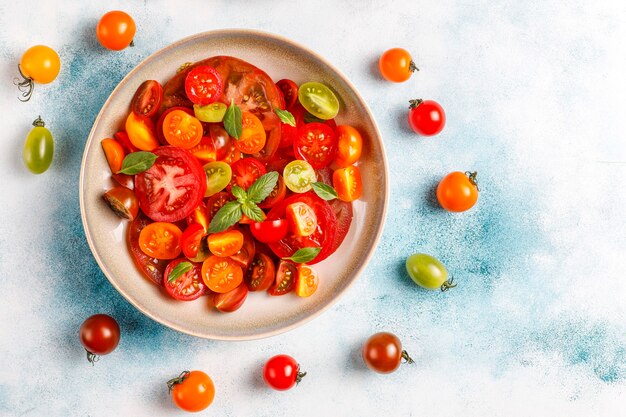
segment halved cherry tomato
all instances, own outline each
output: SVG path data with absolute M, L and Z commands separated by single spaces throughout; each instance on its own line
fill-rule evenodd
M 201 277 L 201 265 L 197 263 L 192 263 L 192 269 L 184 273 L 170 282 L 169 278 L 171 273 L 176 266 L 182 262 L 190 262 L 185 258 L 179 258 L 170 262 L 165 270 L 163 283 L 165 288 L 169 295 L 178 300 L 185 301 L 189 301 L 194 300 L 206 293 L 206 287 Z
M 113 139 L 108 138 L 101 141 L 101 145 L 104 152 L 109 166 L 112 173 L 115 174 L 122 169 L 122 165 L 125 155 L 124 149 L 120 143 Z
M 274 220 L 268 220 L 261 222 L 252 222 L 250 225 L 250 230 L 253 236 L 258 240 L 265 243 L 275 242 L 279 241 L 285 237 L 288 231 L 288 222 L 284 219 L 276 219 Z
M 208 134 L 212 139 L 216 152 L 216 160 L 221 160 L 225 159 L 230 151 L 230 145 L 233 140 L 226 131 L 221 124 L 215 123 L 211 123 L 207 125 Z
M 278 265 L 275 281 L 273 286 L 268 291 L 270 295 L 275 296 L 283 295 L 289 292 L 294 288 L 297 275 L 297 265 L 290 261 L 281 260 Z
M 152 80 L 145 80 L 138 88 L 131 101 L 131 109 L 137 116 L 144 117 L 153 117 L 159 109 L 163 96 L 163 90 L 161 85 L 158 81 Z
M 250 268 L 247 271 L 244 279 L 247 286 L 250 291 L 265 291 L 271 286 L 275 278 L 275 267 L 274 263 L 270 257 L 263 253 L 257 253 L 255 256 Z
M 141 230 L 139 238 L 139 245 L 141 249 L 146 255 L 159 259 L 174 259 L 179 256 L 181 249 L 181 242 L 182 232 L 177 226 L 171 223 L 163 222 L 156 222 L 148 225 Z
M 153 166 L 146 171 L 135 175 L 135 192 L 142 210 L 147 216 L 156 221 L 176 222 L 185 218 L 200 204 L 206 190 L 206 175 L 199 162 L 186 150 L 171 146 L 162 146 L 152 151 L 158 156 Z
M 219 161 L 225 162 L 231 165 L 243 158 L 243 153 L 237 148 L 234 140 L 231 140 L 226 147 L 224 151 L 226 155 L 222 158 L 218 158 Z
M 252 113 L 245 111 L 242 114 L 242 132 L 239 140 L 235 141 L 235 146 L 242 152 L 246 154 L 254 154 L 261 151 L 264 147 L 266 142 L 266 133 L 260 120 Z
M 236 262 L 229 258 L 225 258 L 216 256 L 211 256 L 203 262 L 202 269 L 202 278 L 210 290 L 219 293 L 225 293 L 235 288 L 241 284 L 243 280 L 243 272 L 241 267 Z
M 191 213 L 186 219 L 187 225 L 196 224 L 200 224 L 203 228 L 205 234 L 207 233 L 209 224 L 207 209 L 206 205 L 202 201 Z
M 220 192 L 215 194 L 208 199 L 206 204 L 207 208 L 207 212 L 209 223 L 213 218 L 219 209 L 223 206 L 228 202 L 233 200 L 234 198 L 231 193 L 224 192 Z
M 187 73 L 185 80 L 185 91 L 188 98 L 195 104 L 205 105 L 215 102 L 221 97 L 223 88 L 223 83 L 221 75 L 213 68 L 209 66 L 197 66 Z
M 129 138 L 127 133 L 124 131 L 119 131 L 114 134 L 114 136 L 115 140 L 119 142 L 122 146 L 126 154 L 138 151 L 139 149 L 134 146 L 131 142 Z
M 285 107 L 288 109 L 294 105 L 298 99 L 298 88 L 297 84 L 293 81 L 288 79 L 281 79 L 275 84 L 280 90 L 282 92 L 285 103 Z
M 336 144 L 336 136 L 333 130 L 326 124 L 315 122 L 304 125 L 299 131 L 298 136 L 294 142 L 294 152 L 297 158 L 307 161 L 315 169 L 319 169 L 328 165 L 335 158 Z
M 203 136 L 198 144 L 194 147 L 189 150 L 191 154 L 203 163 L 207 163 L 216 161 L 216 151 L 215 146 L 211 137 L 209 136 Z
M 150 118 L 140 117 L 131 111 L 126 120 L 125 127 L 126 132 L 132 144 L 138 149 L 145 151 L 153 151 L 159 144 L 156 134 L 154 123 Z
M 362 138 L 357 129 L 347 125 L 341 125 L 336 128 L 335 132 L 337 136 L 337 149 L 334 163 L 341 168 L 346 167 L 353 164 L 360 159 L 362 151 Z
M 317 218 L 312 208 L 305 203 L 301 202 L 294 202 L 286 207 L 286 213 L 290 230 L 297 236 L 309 236 L 315 232 L 317 228 Z
M 257 243 L 247 228 L 241 228 L 240 231 L 243 235 L 244 241 L 242 248 L 235 254 L 229 257 L 236 262 L 241 265 L 244 270 L 248 268 L 253 259 L 255 255 Z
M 213 161 L 215 162 L 210 162 L 204 165 L 203 168 L 206 174 L 207 188 L 206 187 L 205 197 L 209 197 L 223 190 L 230 184 L 232 177 L 232 169 L 228 164 L 222 161 Z
M 213 294 L 213 303 L 216 309 L 221 312 L 226 313 L 233 312 L 237 310 L 242 306 L 246 299 L 248 294 L 248 287 L 243 283 L 238 286 L 232 290 L 225 293 L 217 293 Z
M 341 244 L 345 238 L 349 230 L 352 221 L 353 215 L 352 203 L 342 201 L 339 199 L 334 199 L 328 202 L 335 214 L 337 228 L 335 238 L 333 244 L 332 244 L 330 253 L 334 253 L 335 251 Z M 318 182 L 319 181 L 332 186 L 332 180 L 333 170 L 327 167 L 317 171 Z
M 162 145 L 167 145 L 169 144 L 165 138 L 163 131 L 163 125 L 165 117 L 170 113 L 175 110 L 179 110 L 183 111 L 192 116 L 194 115 L 193 109 L 187 107 L 178 106 L 172 107 L 164 111 L 160 116 L 157 122 L 156 127 L 157 138 Z
M 132 190 L 134 189 L 134 176 L 130 175 L 122 174 L 114 174 L 110 177 L 116 182 L 120 185 L 129 189 Z
M 203 134 L 203 128 L 201 122 L 196 118 L 181 110 L 174 110 L 165 117 L 163 123 L 163 133 L 165 138 L 169 144 L 186 149 L 192 148 L 199 144 Z
M 201 239 L 200 243 L 198 246 L 198 250 L 197 255 L 193 257 L 188 259 L 193 262 L 200 263 L 204 262 L 208 257 L 212 256 L 211 252 L 209 250 L 207 240 L 208 236 L 204 235 Z
M 228 257 L 234 255 L 242 248 L 244 240 L 243 234 L 237 230 L 229 230 L 221 232 L 210 234 L 207 240 L 209 247 L 209 249 L 213 255 L 221 257 Z
M 263 163 L 252 157 L 248 157 L 237 161 L 231 165 L 232 175 L 231 186 L 236 185 L 246 190 L 259 178 L 266 173 L 266 169 Z
M 319 276 L 317 272 L 311 267 L 307 265 L 301 264 L 297 266 L 296 294 L 301 297 L 308 297 L 313 294 L 317 290 L 319 282 Z
M 197 256 L 199 247 L 202 239 L 205 234 L 205 228 L 200 224 L 196 223 L 192 223 L 185 229 L 182 235 L 181 240 L 181 244 L 182 250 L 184 254 L 187 258 L 193 258 Z
M 350 202 L 359 198 L 362 194 L 362 180 L 359 168 L 355 166 L 349 166 L 344 168 L 338 169 L 333 173 L 333 186 L 337 192 L 338 198 L 343 201 Z
M 121 186 L 117 186 L 107 191 L 103 197 L 109 206 L 117 216 L 131 221 L 138 216 L 139 206 L 135 194 L 128 188 Z
M 139 238 L 142 230 L 151 223 L 151 220 L 140 211 L 137 217 L 129 225 L 127 236 L 127 242 L 134 259 L 136 265 L 145 276 L 158 285 L 163 285 L 163 277 L 164 271 L 168 263 L 167 261 L 158 259 L 147 255 L 141 250 L 139 243 Z
M 283 200 L 286 194 L 286 187 L 282 175 L 279 174 L 278 180 L 276 185 L 274 188 L 265 200 L 258 204 L 258 208 L 267 209 L 272 208 L 274 205 Z M 282 172 L 282 168 L 280 171 Z

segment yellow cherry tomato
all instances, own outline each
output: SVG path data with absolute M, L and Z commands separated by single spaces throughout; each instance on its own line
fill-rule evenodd
M 37 45 L 28 49 L 23 55 L 20 61 L 18 68 L 23 79 L 17 85 L 19 90 L 22 94 L 21 101 L 28 101 L 32 94 L 35 82 L 45 84 L 52 82 L 57 77 L 60 70 L 60 59 L 58 54 L 50 47 L 43 45 Z

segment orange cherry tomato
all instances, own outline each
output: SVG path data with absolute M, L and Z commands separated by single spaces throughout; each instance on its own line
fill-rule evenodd
M 296 236 L 309 236 L 317 230 L 317 218 L 313 209 L 305 203 L 301 202 L 295 202 L 286 206 L 286 215 L 291 229 Z
M 396 82 L 403 82 L 409 79 L 414 71 L 418 70 L 409 53 L 409 52 L 401 48 L 394 48 L 384 52 L 379 59 L 379 69 L 383 78 L 389 81 Z
M 96 28 L 96 35 L 98 40 L 102 46 L 108 49 L 118 51 L 126 48 L 131 45 L 136 31 L 136 26 L 134 21 L 130 15 L 122 11 L 110 11 L 101 17 Z
M 350 202 L 359 198 L 362 194 L 362 180 L 359 168 L 355 166 L 349 166 L 344 168 L 338 169 L 333 173 L 333 186 L 337 192 L 340 200 Z
M 216 256 L 221 257 L 228 257 L 234 255 L 242 248 L 244 241 L 244 236 L 239 230 L 230 230 L 217 233 L 214 233 L 208 236 L 207 241 L 210 252 Z
M 225 293 L 231 291 L 242 283 L 243 279 L 243 272 L 241 267 L 233 260 L 229 258 L 224 258 L 212 255 L 203 262 L 202 269 L 202 279 L 209 289 L 217 293 Z
M 243 125 L 242 133 L 238 141 L 235 141 L 235 146 L 242 152 L 246 154 L 254 154 L 259 152 L 264 148 L 266 141 L 266 133 L 262 123 L 256 116 L 249 112 L 245 111 L 242 114 L 242 127 Z
M 453 212 L 462 212 L 468 210 L 474 206 L 478 198 L 478 191 L 476 173 L 465 173 L 456 171 L 446 175 L 440 182 L 437 188 L 436 195 L 440 204 L 445 210 Z
M 163 122 L 163 133 L 166 140 L 171 145 L 180 147 L 185 149 L 189 149 L 193 148 L 200 143 L 203 133 L 203 128 L 201 123 L 198 119 L 182 110 L 174 110 L 166 115 Z
M 181 243 L 182 232 L 179 227 L 171 223 L 163 222 L 155 222 L 148 225 L 141 230 L 139 238 L 139 245 L 141 250 L 148 256 L 159 259 L 174 259 L 178 257 L 181 252 Z
M 110 138 L 108 138 L 101 141 L 101 145 L 105 154 L 107 161 L 112 173 L 115 174 L 119 172 L 122 168 L 122 164 L 125 156 L 124 150 L 121 144 L 115 140 Z
M 203 164 L 216 161 L 216 149 L 213 140 L 210 136 L 203 136 L 198 144 L 189 150 L 191 154 L 199 160 Z
M 57 76 L 60 70 L 60 59 L 58 54 L 50 47 L 43 45 L 37 45 L 28 49 L 21 58 L 19 68 L 22 74 L 26 77 L 38 83 L 45 84 L 52 82 Z
M 362 138 L 358 130 L 350 126 L 344 125 L 340 125 L 335 130 L 337 137 L 337 149 L 334 161 L 337 166 L 343 168 L 353 164 L 360 159 L 362 151 Z
M 138 116 L 133 112 L 130 112 L 125 123 L 125 130 L 132 144 L 138 149 L 145 151 L 152 151 L 160 145 L 156 136 L 154 123 L 151 119 Z
M 188 412 L 198 412 L 204 410 L 213 402 L 215 394 L 215 388 L 213 382 L 209 376 L 204 372 L 195 370 L 190 372 L 186 371 L 180 374 L 180 376 L 169 381 L 167 384 L 170 390 L 172 400 L 177 407 Z
M 301 264 L 297 268 L 298 273 L 296 280 L 296 294 L 301 297 L 308 297 L 314 293 L 317 289 L 319 284 L 319 276 L 317 272 L 311 267 L 307 265 Z

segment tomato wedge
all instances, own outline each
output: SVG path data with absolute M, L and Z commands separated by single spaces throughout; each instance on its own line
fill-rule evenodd
M 221 312 L 226 313 L 234 312 L 240 308 L 244 303 L 247 297 L 248 293 L 248 289 L 246 285 L 242 283 L 238 286 L 232 290 L 225 293 L 217 293 L 213 294 L 213 303 L 216 309 Z
M 286 207 L 286 211 L 287 217 L 291 231 L 297 236 L 309 236 L 315 232 L 317 228 L 317 218 L 312 208 L 305 203 L 301 202 L 294 202 Z
M 186 150 L 171 146 L 163 146 L 152 151 L 158 158 L 150 169 L 135 176 L 135 191 L 141 210 L 149 217 L 155 221 L 174 222 L 184 219 L 200 204 L 206 190 L 206 176 L 200 163 Z
M 149 218 L 142 213 L 140 211 L 138 215 L 130 224 L 128 228 L 127 238 L 127 242 L 134 259 L 135 263 L 143 275 L 158 285 L 163 285 L 163 275 L 169 261 L 162 260 L 146 255 L 141 249 L 139 245 L 139 237 L 142 230 L 152 222 Z
M 225 293 L 231 291 L 242 283 L 243 279 L 243 272 L 241 267 L 234 261 L 229 258 L 224 258 L 216 256 L 211 256 L 203 262 L 202 269 L 202 278 L 210 290 L 219 293 Z
M 325 124 L 316 122 L 305 124 L 299 131 L 298 136 L 294 142 L 294 152 L 297 158 L 307 161 L 315 169 L 320 169 L 330 164 L 335 157 L 336 145 L 336 136 L 332 128 Z
M 350 202 L 359 198 L 362 194 L 362 180 L 359 168 L 355 166 L 348 166 L 348 167 L 337 169 L 333 174 L 333 186 L 337 192 L 339 200 Z
M 259 178 L 266 173 L 266 169 L 263 163 L 254 158 L 250 157 L 239 160 L 232 164 L 232 173 L 231 186 L 236 185 L 246 190 Z
M 182 235 L 181 240 L 181 245 L 183 253 L 187 258 L 193 258 L 197 256 L 201 241 L 205 234 L 205 229 L 203 225 L 198 223 L 192 223 L 185 229 Z
M 150 117 L 154 116 L 160 107 L 163 96 L 163 89 L 160 83 L 154 80 L 146 80 L 139 86 L 134 95 L 131 102 L 131 110 L 137 115 L 141 117 Z
M 275 84 L 280 90 L 282 92 L 285 103 L 287 109 L 291 108 L 296 102 L 298 99 L 298 88 L 297 84 L 293 81 L 289 79 L 281 79 Z
M 274 285 L 269 289 L 268 293 L 273 296 L 278 296 L 283 295 L 289 292 L 294 288 L 297 275 L 297 265 L 290 261 L 281 260 L 278 265 Z
M 259 152 L 263 149 L 266 142 L 266 133 L 260 120 L 252 113 L 245 111 L 242 114 L 242 132 L 239 140 L 235 141 L 235 146 L 242 152 L 246 154 L 254 154 Z
M 296 290 L 296 294 L 301 297 L 308 297 L 312 295 L 317 290 L 319 283 L 319 276 L 317 272 L 311 267 L 307 265 L 301 264 L 297 266 Z
M 105 154 L 106 159 L 112 173 L 115 174 L 121 170 L 124 157 L 125 157 L 125 152 L 122 145 L 117 141 L 110 138 L 101 140 L 101 145 Z
M 239 230 L 229 230 L 221 232 L 210 234 L 207 240 L 209 247 L 209 249 L 213 255 L 221 257 L 228 257 L 234 255 L 242 248 L 244 241 L 244 236 Z
M 163 284 L 169 295 L 178 300 L 183 301 L 191 301 L 198 298 L 207 292 L 206 287 L 201 277 L 201 265 L 197 263 L 192 263 L 192 268 L 170 282 L 170 275 L 176 266 L 182 262 L 190 262 L 185 258 L 179 258 L 170 262 L 165 270 Z
M 273 261 L 268 255 L 261 253 L 257 253 L 254 257 L 254 259 L 244 278 L 247 286 L 250 291 L 264 291 L 270 288 L 275 278 L 275 266 Z

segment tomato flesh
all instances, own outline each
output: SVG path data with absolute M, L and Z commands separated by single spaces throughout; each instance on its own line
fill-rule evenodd
M 359 198 L 362 194 L 362 180 L 360 170 L 355 166 L 348 166 L 348 167 L 337 169 L 333 174 L 333 186 L 337 192 L 339 199 L 346 202 L 350 202 Z
M 181 110 L 174 110 L 165 117 L 163 123 L 163 133 L 166 140 L 171 145 L 186 149 L 191 149 L 199 144 L 203 136 L 203 128 L 201 122 L 196 118 Z
M 275 266 L 273 260 L 267 254 L 261 253 L 257 253 L 254 258 L 246 274 L 244 279 L 247 286 L 250 291 L 264 291 L 270 288 L 275 278 Z
M 236 161 L 231 167 L 232 173 L 231 186 L 236 185 L 246 190 L 259 178 L 266 173 L 266 168 L 261 162 L 254 158 L 250 157 Z
M 301 297 L 308 297 L 312 295 L 317 290 L 319 283 L 319 276 L 317 272 L 311 267 L 307 265 L 301 264 L 297 266 L 296 294 Z
M 293 81 L 288 79 L 281 79 L 275 84 L 280 90 L 282 92 L 285 103 L 285 107 L 288 109 L 294 105 L 298 99 L 298 88 L 297 84 Z
M 222 94 L 223 86 L 222 76 L 213 68 L 209 66 L 197 66 L 188 72 L 185 78 L 185 91 L 187 96 L 194 104 L 205 105 L 210 104 L 218 100 Z
M 139 243 L 140 249 L 147 255 L 159 259 L 173 259 L 179 256 L 181 249 L 180 243 L 182 235 L 181 231 L 175 224 L 164 222 L 155 222 L 148 225 L 141 230 L 139 238 Z
M 306 160 L 315 169 L 319 169 L 329 165 L 335 157 L 336 143 L 336 136 L 333 130 L 326 124 L 315 122 L 307 124 L 299 130 L 298 136 L 294 143 L 294 153 L 298 159 Z
M 241 267 L 236 262 L 229 258 L 218 257 L 213 255 L 208 258 L 203 262 L 202 269 L 202 278 L 210 290 L 219 293 L 225 293 L 231 291 L 242 283 L 243 279 L 243 272 Z
M 143 274 L 145 276 L 153 282 L 159 285 L 163 285 L 163 275 L 168 263 L 167 261 L 158 259 L 147 255 L 142 251 L 139 245 L 139 237 L 141 232 L 146 226 L 152 222 L 149 218 L 140 212 L 138 216 L 129 225 L 127 236 L 127 242 L 136 265 Z
M 213 294 L 213 303 L 216 309 L 221 312 L 226 313 L 234 312 L 240 308 L 244 303 L 247 297 L 249 291 L 246 285 L 242 283 L 237 287 L 225 293 L 217 293 Z
M 181 258 L 173 260 L 169 263 L 164 273 L 164 279 L 163 284 L 169 295 L 178 300 L 185 301 L 191 301 L 196 299 L 206 293 L 206 287 L 201 277 L 201 265 L 197 263 L 192 263 L 192 269 L 189 271 L 184 273 L 170 282 L 169 278 L 171 273 L 176 266 L 182 262 L 190 262 L 185 258 Z
M 209 249 L 214 256 L 224 257 L 228 257 L 236 254 L 242 248 L 244 241 L 244 236 L 239 230 L 229 230 L 221 232 L 210 234 L 207 240 L 208 241 Z
M 156 127 L 156 132 L 159 143 L 163 145 L 167 145 L 169 144 L 165 138 L 163 131 L 163 126 L 165 118 L 170 113 L 176 110 L 180 110 L 185 112 L 193 117 L 194 113 L 193 110 L 187 107 L 177 106 L 168 109 L 163 112 L 160 116 L 157 122 Z
M 239 140 L 235 141 L 235 146 L 242 152 L 246 154 L 254 154 L 259 152 L 263 149 L 266 142 L 266 133 L 260 120 L 252 113 L 245 111 L 242 114 L 242 132 Z
M 132 111 L 137 115 L 141 117 L 150 117 L 154 116 L 160 107 L 163 96 L 163 89 L 160 83 L 154 80 L 146 80 L 139 86 L 132 99 L 131 106 Z
M 278 265 L 274 285 L 269 289 L 268 293 L 273 296 L 281 296 L 293 290 L 297 276 L 297 265 L 290 261 L 281 260 Z
M 317 219 L 315 213 L 312 208 L 305 203 L 301 202 L 296 202 L 286 206 L 286 211 L 287 217 L 291 231 L 297 236 L 309 236 L 315 232 L 317 228 Z

